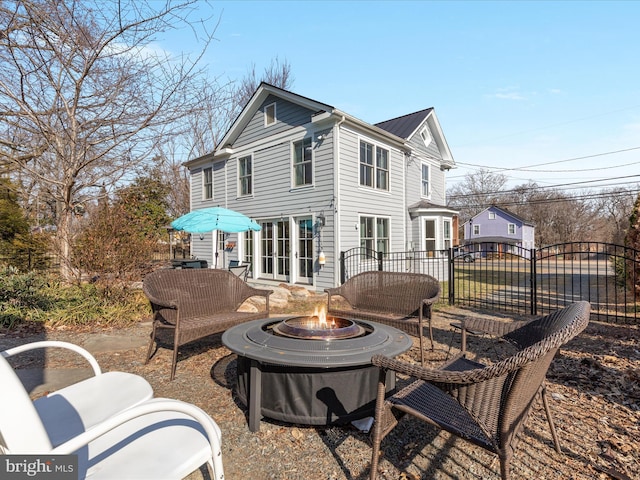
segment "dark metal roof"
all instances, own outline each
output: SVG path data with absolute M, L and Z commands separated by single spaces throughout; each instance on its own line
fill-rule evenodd
M 375 126 L 404 139 L 408 139 L 409 137 L 425 119 L 429 113 L 434 109 L 432 107 L 427 109 L 378 123 Z

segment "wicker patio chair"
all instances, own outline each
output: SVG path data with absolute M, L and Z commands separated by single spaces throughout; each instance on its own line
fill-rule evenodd
M 373 445 L 370 478 L 376 480 L 381 441 L 396 425 L 401 416 L 408 414 L 460 437 L 498 455 L 503 480 L 508 480 L 510 464 L 518 438 L 538 391 L 544 396 L 543 383 L 547 371 L 558 349 L 586 328 L 589 320 L 590 306 L 588 302 L 581 301 L 521 326 L 509 334 L 512 339 L 516 339 L 521 349 L 510 357 L 490 365 L 474 362 L 462 356 L 454 359 L 441 369 L 428 369 L 379 355 L 372 357 L 372 364 L 381 367 L 372 440 Z M 388 370 L 413 377 L 415 381 L 385 400 L 386 381 Z M 549 410 L 545 408 L 558 452 L 559 448 Z
M 327 297 L 327 315 L 373 321 L 397 328 L 410 335 L 418 337 L 421 354 L 421 364 L 424 365 L 424 326 L 427 319 L 432 351 L 434 347 L 432 324 L 432 306 L 440 297 L 441 287 L 439 281 L 430 275 L 414 273 L 379 271 L 371 271 L 361 273 L 350 278 L 339 287 L 326 289 Z M 344 297 L 350 308 L 344 308 L 335 301 L 336 296 Z
M 162 269 L 151 273 L 144 278 L 143 290 L 151 305 L 153 314 L 153 326 L 145 364 L 153 355 L 158 347 L 156 339 L 161 336 L 173 343 L 173 351 L 170 379 L 174 379 L 176 371 L 178 348 L 188 343 L 217 333 L 221 333 L 233 326 L 249 321 L 269 317 L 269 296 L 273 291 L 254 288 L 232 273 L 221 269 Z M 264 297 L 264 308 L 256 312 L 237 311 L 239 307 L 248 299 L 255 296 Z

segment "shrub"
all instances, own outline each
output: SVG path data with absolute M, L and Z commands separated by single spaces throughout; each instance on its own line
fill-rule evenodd
M 10 268 L 0 272 L 0 327 L 12 328 L 18 324 L 28 322 L 39 322 L 52 326 L 58 325 L 77 326 L 124 326 L 141 320 L 150 314 L 150 307 L 141 290 L 124 288 L 105 288 L 95 284 L 86 284 L 72 285 L 60 282 L 54 277 L 33 272 L 21 273 L 16 268 Z

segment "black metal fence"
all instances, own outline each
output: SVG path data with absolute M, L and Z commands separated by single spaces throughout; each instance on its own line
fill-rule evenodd
M 357 247 L 340 254 L 341 282 L 358 273 L 372 270 L 412 272 L 429 274 L 439 279 L 443 286 L 443 301 L 451 304 L 533 315 L 542 315 L 578 300 L 587 300 L 592 304 L 592 318 L 614 323 L 638 323 L 640 300 L 637 292 L 640 287 L 640 279 L 636 275 L 639 270 L 640 252 L 625 246 L 596 242 L 570 242 L 537 249 L 527 249 L 511 245 L 498 245 L 494 243 L 476 244 L 460 249 L 382 253 Z

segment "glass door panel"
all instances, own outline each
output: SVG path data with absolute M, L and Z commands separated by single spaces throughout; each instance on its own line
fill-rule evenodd
M 298 248 L 296 253 L 298 265 L 298 282 L 312 284 L 313 276 L 313 226 L 311 217 L 297 220 L 298 230 L 297 235 Z
M 290 272 L 290 253 L 291 255 L 290 246 L 290 225 L 288 219 L 278 221 L 276 230 L 277 236 L 276 240 L 277 248 L 277 271 L 275 277 L 277 279 L 289 281 Z

